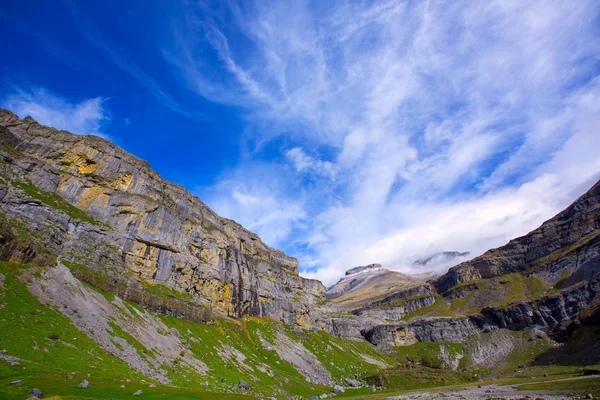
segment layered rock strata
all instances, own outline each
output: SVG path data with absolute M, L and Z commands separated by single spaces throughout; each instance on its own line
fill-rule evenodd
M 95 136 L 80 136 L 41 125 L 29 117 L 22 120 L 7 110 L 0 110 L 0 142 L 1 148 L 0 213 L 2 217 L 0 233 L 0 257 L 5 260 L 49 264 L 58 260 L 71 268 L 75 276 L 91 284 L 113 291 L 119 291 L 119 295 L 152 305 L 163 312 L 196 313 L 203 308 L 218 314 L 238 318 L 244 315 L 261 316 L 306 327 L 316 326 L 318 317 L 314 303 L 324 300 L 325 288 L 320 282 L 299 277 L 297 260 L 265 245 L 258 236 L 233 221 L 218 216 L 196 197 L 180 186 L 162 179 L 147 163 L 106 140 Z M 152 296 L 153 291 L 167 296 Z

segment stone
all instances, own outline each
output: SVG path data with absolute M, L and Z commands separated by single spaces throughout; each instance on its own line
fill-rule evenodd
M 348 386 L 352 387 L 357 388 L 362 386 L 361 382 L 360 382 L 357 380 L 349 378 L 345 378 L 345 381 Z
M 152 383 L 148 385 L 150 386 L 148 387 L 152 388 L 156 388 L 157 387 L 156 384 Z
M 11 380 L 10 385 L 15 386 L 21 386 L 23 382 L 22 380 L 14 380 L 16 381 L 12 381 Z
M 132 396 L 139 396 L 143 395 L 144 392 L 142 390 L 138 390 L 132 394 L 134 395 Z
M 311 396 L 306 399 L 307 400 L 319 400 L 319 397 L 317 396 Z
M 341 386 L 339 385 L 335 385 L 333 388 L 333 392 L 337 394 L 342 393 L 344 393 L 345 389 Z
M 36 397 L 39 399 L 44 399 L 44 395 L 42 391 L 36 388 L 33 388 L 28 397 L 29 398 Z
M 82 389 L 86 389 L 90 387 L 90 383 L 86 380 L 84 379 L 78 386 L 78 388 Z
M 240 389 L 248 391 L 253 389 L 253 388 L 250 384 L 243 380 L 241 380 L 235 385 Z

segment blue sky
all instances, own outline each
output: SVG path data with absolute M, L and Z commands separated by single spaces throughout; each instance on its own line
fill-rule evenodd
M 411 262 L 440 251 L 470 251 L 472 257 L 534 228 L 574 200 L 600 177 L 600 157 L 597 150 L 600 139 L 600 9 L 596 1 L 498 1 L 266 2 L 130 1 L 125 2 L 41 1 L 4 3 L 0 27 L 4 56 L 0 68 L 0 106 L 74 133 L 102 135 L 147 161 L 165 178 L 184 185 L 221 215 L 232 218 L 259 234 L 267 243 L 299 258 L 302 274 L 332 284 L 350 267 L 376 262 L 408 272 L 419 272 Z

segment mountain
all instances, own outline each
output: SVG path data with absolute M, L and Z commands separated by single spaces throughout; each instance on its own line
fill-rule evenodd
M 148 164 L 101 137 L 76 135 L 39 124 L 31 118 L 21 119 L 8 110 L 0 110 L 0 369 L 0 398 L 24 398 L 42 388 L 45 394 L 84 398 L 126 398 L 139 390 L 149 397 L 226 399 L 332 397 L 350 389 L 361 395 L 385 387 L 388 391 L 466 383 L 498 377 L 519 380 L 549 366 L 561 377 L 573 377 L 581 367 L 600 364 L 600 281 L 598 262 L 599 188 L 599 183 L 564 211 L 529 234 L 454 267 L 440 277 L 428 273 L 409 275 L 375 264 L 349 269 L 341 280 L 327 290 L 319 281 L 299 277 L 297 260 L 264 244 L 259 237 L 233 221 L 220 217 L 182 187 L 162 179 Z M 415 261 L 415 266 L 425 270 L 468 257 L 467 253 L 443 252 Z
M 454 265 L 462 259 L 464 259 L 470 255 L 470 252 L 444 251 L 445 252 L 440 252 L 424 258 L 417 260 L 413 262 L 413 267 L 422 269 L 439 271 L 447 268 Z
M 425 276 L 413 276 L 401 273 L 384 267 L 379 264 L 370 264 L 370 265 L 352 268 L 346 272 L 344 277 L 334 285 L 327 289 L 326 297 L 339 307 L 350 310 L 364 309 L 380 303 L 388 302 L 396 298 L 405 298 L 430 292 L 429 285 L 421 278 Z
M 2 259 L 15 262 L 48 264 L 56 260 L 70 268 L 78 279 L 107 291 L 118 293 L 126 299 L 148 303 L 153 307 L 175 314 L 194 314 L 198 319 L 202 309 L 225 316 L 238 317 L 248 315 L 311 326 L 316 323 L 317 316 L 312 313 L 310 305 L 324 296 L 325 289 L 320 282 L 299 277 L 297 260 L 265 245 L 259 237 L 233 221 L 219 217 L 196 197 L 180 186 L 164 180 L 144 161 L 124 151 L 107 140 L 93 136 L 79 136 L 40 125 L 31 118 L 21 119 L 4 109 L 0 114 L 1 145 L 7 150 L 1 169 L 3 182 L 1 210 L 5 222 L 1 231 Z M 174 297 L 146 297 L 144 287 L 157 286 L 173 291 Z M 196 306 L 192 312 L 187 299 Z
M 589 279 L 595 272 L 600 270 L 600 182 L 597 182 L 591 189 L 560 213 L 526 235 L 512 240 L 507 245 L 488 251 L 480 256 L 451 268 L 447 273 L 437 279 L 434 283 L 439 292 L 444 292 L 457 285 L 469 281 L 497 277 L 508 273 L 535 274 L 554 284 L 561 280 L 565 280 L 560 287 L 567 287 L 585 279 Z

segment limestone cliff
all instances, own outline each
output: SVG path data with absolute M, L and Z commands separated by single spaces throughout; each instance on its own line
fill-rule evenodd
M 258 236 L 233 221 L 218 216 L 196 197 L 180 186 L 162 179 L 147 163 L 106 140 L 95 136 L 80 136 L 41 125 L 29 117 L 22 120 L 7 110 L 0 110 L 0 259 L 24 263 L 53 264 L 56 260 L 67 265 L 80 280 L 166 313 L 181 314 L 197 319 L 208 319 L 211 313 L 239 318 L 243 315 L 267 316 L 276 320 L 308 327 L 316 325 L 318 316 L 313 305 L 324 298 L 325 289 L 320 282 L 299 277 L 297 260 L 265 245 Z
M 526 235 L 510 241 L 507 245 L 488 251 L 482 255 L 453 267 L 444 275 L 433 282 L 440 293 L 444 292 L 458 284 L 473 280 L 490 278 L 511 273 L 536 273 L 552 283 L 556 282 L 562 277 L 575 275 L 575 278 L 580 275 L 580 279 L 571 279 L 567 282 L 571 285 L 589 278 L 593 275 L 580 270 L 598 272 L 600 263 L 598 257 L 600 251 L 600 182 L 597 182 L 591 189 L 563 211 L 544 223 L 540 227 Z

